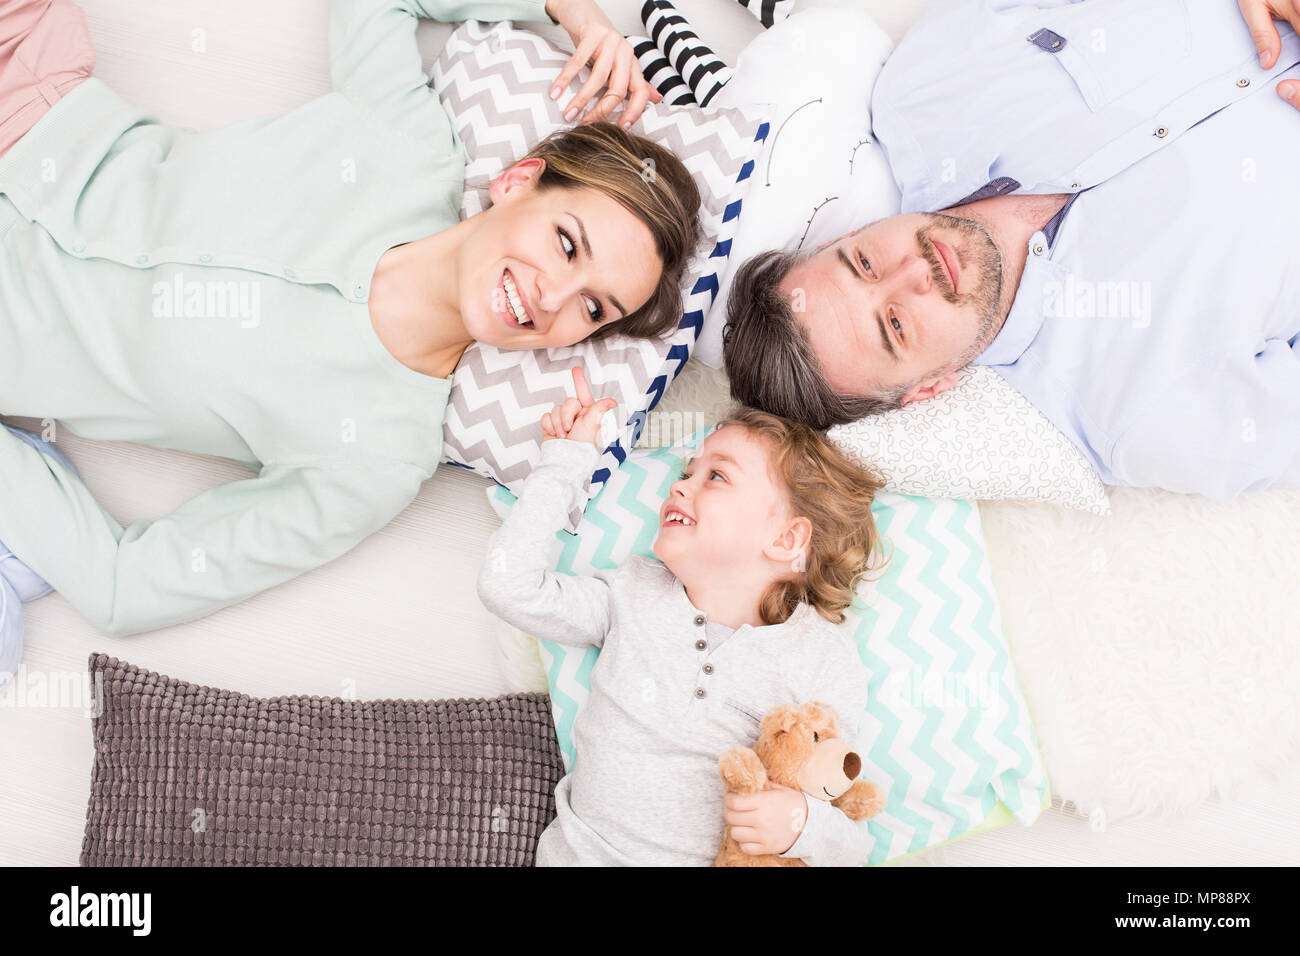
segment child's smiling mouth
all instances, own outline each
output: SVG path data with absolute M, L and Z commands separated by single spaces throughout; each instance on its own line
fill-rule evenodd
M 672 527 L 692 527 L 696 524 L 695 520 L 680 509 L 674 506 L 670 506 L 665 512 L 664 516 L 661 522 L 661 528 Z

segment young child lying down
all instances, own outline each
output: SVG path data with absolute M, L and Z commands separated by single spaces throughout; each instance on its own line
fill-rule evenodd
M 580 372 L 575 369 L 578 396 L 544 414 L 541 463 L 527 478 L 513 510 L 491 539 L 477 589 L 486 608 L 531 635 L 561 643 L 602 648 L 591 674 L 590 696 L 572 728 L 577 759 L 556 790 L 557 816 L 539 839 L 537 865 L 707 865 L 713 861 L 724 835 L 724 792 L 717 761 L 735 745 L 753 746 L 761 717 L 776 705 L 822 701 L 838 710 L 842 734 L 853 747 L 869 679 L 852 640 L 838 624 L 879 544 L 870 508 L 880 482 L 811 428 L 750 409 L 736 410 L 706 437 L 663 503 L 653 559 L 633 555 L 619 568 L 579 577 L 550 571 L 556 537 L 598 459 L 599 418 L 612 401 L 593 402 Z M 780 853 L 816 865 L 863 864 L 869 855 L 867 821 L 851 822 L 838 808 L 779 786 L 752 795 L 726 794 L 725 822 L 747 853 Z

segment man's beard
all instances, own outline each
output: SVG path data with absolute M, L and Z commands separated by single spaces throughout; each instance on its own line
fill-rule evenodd
M 947 302 L 961 306 L 975 306 L 978 328 L 975 340 L 963 355 L 957 368 L 966 366 L 983 351 L 1000 330 L 1002 318 L 1000 307 L 1003 277 L 1002 261 L 999 251 L 984 227 L 977 222 L 940 213 L 927 213 L 927 223 L 917 230 L 916 238 L 932 268 L 935 284 Z M 956 231 L 967 240 L 967 261 L 977 266 L 979 277 L 973 290 L 954 294 L 930 237 L 940 229 Z

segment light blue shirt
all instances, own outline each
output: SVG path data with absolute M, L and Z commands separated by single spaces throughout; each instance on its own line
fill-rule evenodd
M 1281 21 L 1282 52 L 1272 70 L 1262 70 L 1249 32 L 1232 0 L 1093 0 L 1028 4 L 981 0 L 925 17 L 913 27 L 883 68 L 873 95 L 873 125 L 902 192 L 903 212 L 935 211 L 994 194 L 1074 193 L 1062 213 L 1029 239 L 1026 265 L 1007 321 L 977 362 L 994 368 L 1072 439 L 1108 484 L 1160 487 L 1223 499 L 1263 487 L 1300 487 L 1300 116 L 1273 91 L 1279 79 L 1300 77 L 1300 38 Z

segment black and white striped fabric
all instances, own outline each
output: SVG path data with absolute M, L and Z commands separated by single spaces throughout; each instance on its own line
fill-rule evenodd
M 651 38 L 647 37 L 628 36 L 627 39 L 633 48 L 641 70 L 647 81 L 662 95 L 664 104 L 674 106 L 697 104 L 695 98 L 690 88 Z
M 741 5 L 758 19 L 765 28 L 770 28 L 776 22 L 784 20 L 792 13 L 796 0 L 737 0 Z
M 685 82 L 699 105 L 704 108 L 732 77 L 732 71 L 698 36 L 669 0 L 645 0 L 641 10 L 641 17 L 649 36 L 664 55 L 668 63 Z

